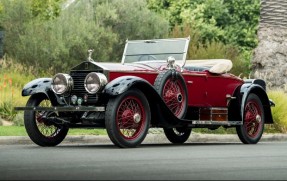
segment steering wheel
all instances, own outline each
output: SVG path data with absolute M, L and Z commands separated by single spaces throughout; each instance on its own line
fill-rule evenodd
M 151 55 L 141 55 L 138 60 L 139 61 L 152 60 L 157 60 L 157 58 L 155 56 Z M 144 58 L 145 57 L 147 58 Z

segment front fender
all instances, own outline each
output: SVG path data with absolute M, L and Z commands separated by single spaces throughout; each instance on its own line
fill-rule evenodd
M 51 101 L 53 105 L 63 104 L 63 101 L 55 94 L 54 93 L 51 89 L 51 85 L 52 79 L 50 78 L 40 78 L 33 80 L 25 85 L 22 90 L 22 96 L 28 96 L 36 94 L 45 94 Z
M 240 91 L 243 96 L 242 95 L 241 112 L 241 117 L 243 122 L 243 118 L 244 110 L 247 98 L 250 93 L 253 93 L 257 95 L 260 99 L 263 105 L 265 118 L 265 123 L 273 123 L 273 120 L 270 106 L 272 105 L 270 101 L 264 88 L 260 85 L 258 84 L 247 83 L 243 84 Z
M 28 83 L 23 87 L 22 92 L 22 96 L 27 96 L 39 93 L 43 93 L 47 95 L 48 97 L 48 94 L 47 93 L 50 88 L 52 79 L 50 78 L 38 78 L 40 79 L 36 79 Z
M 133 76 L 124 76 L 115 79 L 108 84 L 106 86 L 103 92 L 109 96 L 116 96 L 123 93 L 128 90 L 132 88 L 136 88 L 143 92 L 147 99 L 149 103 L 152 116 L 151 124 L 159 125 L 165 127 L 174 127 L 183 124 L 183 120 L 178 119 L 170 110 L 162 99 L 161 97 L 151 84 L 147 81 L 146 80 L 139 77 Z
M 110 82 L 106 85 L 104 90 L 102 91 L 105 93 L 109 95 L 113 96 L 121 94 L 129 89 L 133 86 L 148 87 L 152 88 L 152 85 L 147 81 L 146 80 L 139 77 L 133 76 L 121 76 L 123 77 L 119 77 Z

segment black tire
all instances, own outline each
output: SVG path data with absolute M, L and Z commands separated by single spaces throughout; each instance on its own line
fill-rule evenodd
M 258 143 L 262 136 L 264 128 L 265 117 L 264 116 L 264 111 L 262 103 L 259 98 L 256 94 L 251 93 L 248 97 L 245 104 L 244 108 L 243 121 L 243 125 L 235 127 L 239 138 L 244 144 L 254 144 Z
M 187 141 L 190 135 L 192 130 L 189 128 L 164 128 L 164 132 L 167 138 L 171 143 L 178 144 L 182 144 Z
M 116 97 L 110 99 L 107 105 L 105 116 L 105 123 L 108 135 L 112 142 L 117 146 L 123 148 L 129 148 L 136 147 L 142 143 L 145 138 L 147 134 L 150 123 L 151 116 L 149 104 L 144 94 L 140 90 L 136 89 L 132 89 L 123 93 Z
M 69 129 L 67 126 L 61 125 L 62 126 L 58 125 L 57 126 L 49 123 L 45 123 L 45 122 L 41 120 L 41 113 L 43 113 L 43 111 L 24 111 L 24 123 L 26 130 L 27 133 L 31 140 L 36 144 L 40 146 L 55 146 L 59 144 L 63 141 L 67 134 Z M 27 106 L 31 106 L 35 107 L 41 105 L 39 104 L 47 103 L 45 104 L 51 105 L 50 101 L 49 100 L 45 95 L 41 94 L 37 94 L 30 96 L 30 97 L 26 105 Z M 51 112 L 50 115 L 55 115 L 55 113 Z
M 160 73 L 157 77 L 155 81 L 154 86 L 157 91 L 163 99 L 166 104 L 169 108 L 174 114 L 176 116 L 179 118 L 184 118 L 185 115 L 188 107 L 188 99 L 187 88 L 184 79 L 181 74 L 180 74 L 174 70 L 168 70 Z M 173 143 L 178 144 L 184 143 L 189 137 L 191 133 L 191 128 L 163 128 L 165 134 L 168 140 Z

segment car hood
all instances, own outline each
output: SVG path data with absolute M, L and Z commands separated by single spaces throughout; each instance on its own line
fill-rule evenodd
M 122 71 L 153 71 L 151 72 L 158 71 L 163 65 L 164 67 L 164 63 L 162 62 L 144 63 L 146 64 L 138 63 L 131 63 L 125 64 L 117 63 L 97 62 L 96 62 L 87 61 L 83 62 L 71 69 L 71 71 L 77 71 L 75 70 L 86 71 Z

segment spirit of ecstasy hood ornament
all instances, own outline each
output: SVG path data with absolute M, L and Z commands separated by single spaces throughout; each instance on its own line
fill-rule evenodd
M 92 59 L 92 53 L 95 51 L 93 49 L 89 49 L 88 52 L 88 59 L 86 60 L 93 62 L 95 61 Z

